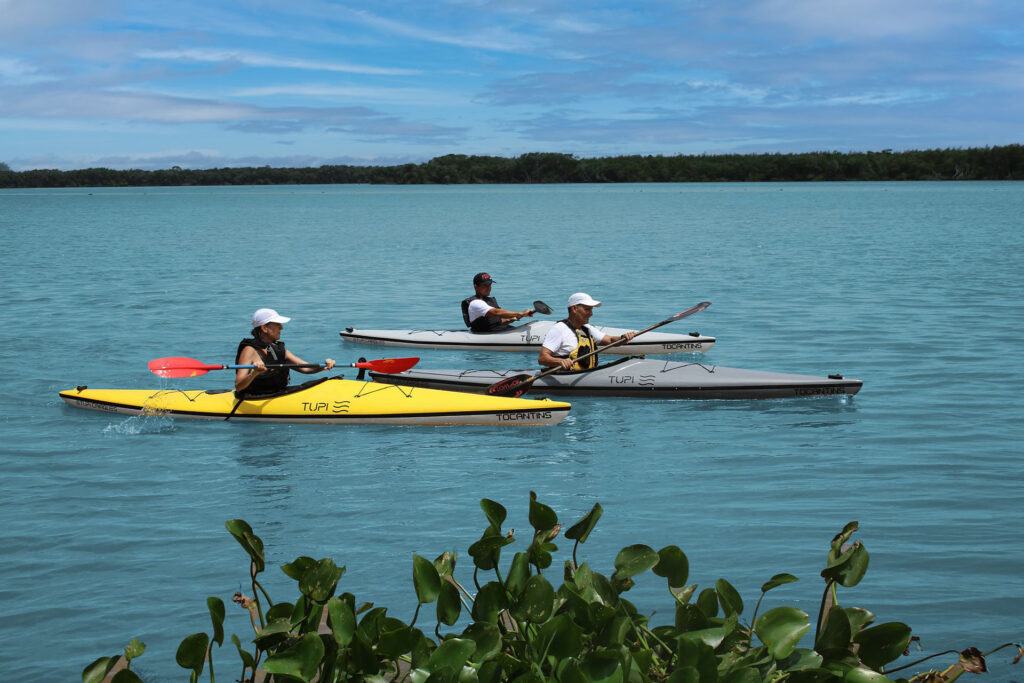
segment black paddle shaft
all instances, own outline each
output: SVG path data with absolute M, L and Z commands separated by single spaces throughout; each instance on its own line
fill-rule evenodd
M 560 371 L 562 367 L 554 367 L 535 375 L 520 374 L 500 381 L 487 388 L 487 395 L 518 397 L 525 393 L 536 380 L 547 375 Z M 660 322 L 643 329 L 636 334 L 633 338 L 662 326 L 700 312 L 710 306 L 712 302 L 702 302 L 697 305 Z M 628 341 L 624 337 L 601 348 L 582 355 L 575 359 L 579 361 L 597 354 L 610 348 L 624 344 Z

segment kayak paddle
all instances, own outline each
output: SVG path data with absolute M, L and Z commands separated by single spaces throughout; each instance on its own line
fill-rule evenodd
M 194 377 L 203 375 L 212 370 L 255 368 L 252 364 L 233 365 L 206 364 L 194 359 L 183 357 L 168 357 L 153 360 L 149 362 L 148 367 L 155 374 L 162 377 L 171 378 Z M 366 368 L 379 373 L 388 374 L 396 373 L 411 369 L 419 360 L 418 356 L 407 358 L 390 358 L 356 362 L 343 367 L 351 367 Z M 323 368 L 322 364 L 267 364 L 266 368 Z
M 533 310 L 538 313 L 548 315 L 553 312 L 551 308 L 546 304 L 542 301 L 537 300 L 533 302 Z
M 521 374 L 506 378 L 488 387 L 486 391 L 488 395 L 507 397 L 519 397 L 528 391 L 531 386 L 537 379 L 562 370 L 560 366 L 543 371 L 537 375 Z M 710 306 L 710 302 L 702 302 L 669 318 L 639 331 L 633 338 L 667 324 L 700 312 Z M 624 344 L 628 341 L 623 338 L 597 349 L 577 357 L 577 361 L 590 357 L 613 347 Z

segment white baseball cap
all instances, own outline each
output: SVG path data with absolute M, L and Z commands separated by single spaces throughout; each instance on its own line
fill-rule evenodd
M 260 308 L 253 314 L 252 325 L 255 328 L 273 322 L 283 324 L 289 322 L 291 318 L 279 315 L 276 310 L 268 308 Z
M 601 306 L 601 302 L 593 299 L 587 294 L 582 292 L 578 293 L 575 293 L 568 298 L 568 306 L 571 307 L 577 305 L 585 305 L 595 307 Z

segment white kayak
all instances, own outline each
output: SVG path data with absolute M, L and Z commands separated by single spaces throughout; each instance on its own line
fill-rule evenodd
M 591 370 L 549 374 L 534 381 L 530 392 L 536 394 L 685 399 L 750 399 L 810 397 L 857 394 L 863 381 L 835 375 L 824 377 L 740 369 L 689 362 L 646 359 L 632 357 L 619 359 Z M 541 372 L 537 368 L 513 370 L 414 369 L 394 374 L 370 373 L 376 381 L 408 386 L 482 393 L 490 386 L 503 379 L 523 373 L 532 375 Z
M 346 328 L 339 333 L 344 340 L 352 342 L 377 345 L 437 349 L 482 350 L 513 352 L 539 352 L 542 341 L 550 328 L 557 321 L 537 320 L 503 330 L 476 334 L 466 329 L 442 330 L 377 330 Z M 624 355 L 659 354 L 701 352 L 708 351 L 717 339 L 703 336 L 696 332 L 681 334 L 648 332 L 623 345 L 614 347 L 601 353 Z M 620 335 L 628 330 L 624 328 L 594 326 L 606 335 Z

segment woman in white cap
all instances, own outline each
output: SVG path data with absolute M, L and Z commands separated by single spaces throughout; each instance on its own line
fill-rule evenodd
M 274 309 L 262 308 L 253 313 L 252 326 L 252 337 L 244 339 L 239 343 L 235 363 L 256 366 L 251 369 L 237 369 L 235 383 L 236 395 L 261 395 L 279 393 L 287 387 L 289 380 L 289 368 L 276 368 L 268 369 L 265 365 L 290 364 L 306 364 L 306 362 L 285 348 L 284 342 L 280 341 L 283 324 L 289 322 L 290 318 L 278 314 Z M 305 374 L 314 374 L 334 367 L 335 360 L 327 358 L 323 367 L 295 368 Z
M 568 298 L 568 318 L 558 322 L 549 330 L 543 341 L 538 361 L 543 367 L 560 367 L 564 370 L 587 370 L 597 366 L 599 358 L 596 354 L 580 361 L 575 360 L 580 356 L 598 349 L 597 347 L 606 345 L 624 338 L 630 341 L 636 334 L 633 330 L 621 335 L 606 335 L 593 326 L 588 324 L 595 308 L 601 306 L 601 302 L 595 300 L 586 293 L 575 293 Z

